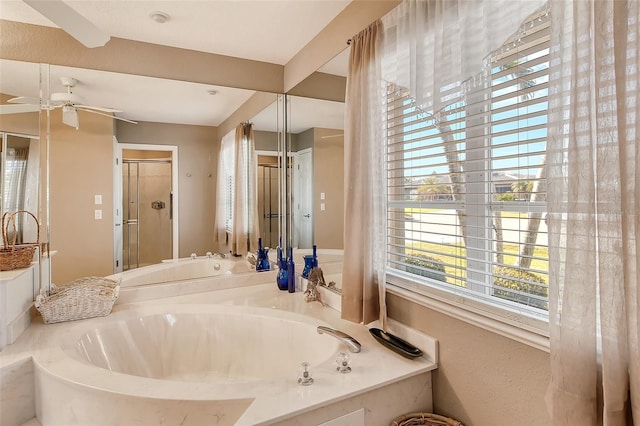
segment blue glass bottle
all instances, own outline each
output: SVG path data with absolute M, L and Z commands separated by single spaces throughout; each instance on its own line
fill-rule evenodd
M 288 292 L 293 293 L 296 291 L 295 286 L 295 263 L 294 263 L 292 247 L 289 247 L 288 250 L 287 271 L 288 285 Z
M 304 278 L 308 278 L 311 271 L 314 266 L 314 256 L 312 255 L 305 255 L 304 258 L 305 265 L 302 273 L 302 277 Z
M 313 248 L 313 256 L 312 254 L 313 260 L 313 266 L 311 267 L 315 268 L 318 267 L 317 251 L 317 247 L 314 243 Z
M 276 279 L 278 287 L 280 290 L 284 291 L 288 290 L 288 266 L 286 258 L 283 257 L 282 252 L 282 248 L 279 246 L 277 249 L 277 255 L 278 271 Z
M 269 260 L 268 255 L 269 248 L 263 248 L 262 243 L 262 238 L 259 238 L 258 245 L 256 265 L 256 271 L 266 271 L 270 270 L 270 264 Z

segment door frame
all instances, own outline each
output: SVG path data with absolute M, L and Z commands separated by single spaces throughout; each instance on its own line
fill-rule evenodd
M 172 246 L 171 250 L 173 259 L 178 259 L 179 253 L 179 224 L 178 157 L 178 147 L 174 145 L 140 144 L 128 143 L 119 143 L 114 135 L 113 139 L 114 147 L 114 194 L 113 198 L 114 218 L 114 273 L 122 272 L 123 258 L 122 242 L 123 237 L 122 216 L 123 212 L 121 210 L 123 194 L 122 191 L 123 180 L 122 175 L 122 166 L 123 150 L 137 150 L 170 152 L 172 172 L 171 185 L 172 201 L 170 204 L 172 219 Z

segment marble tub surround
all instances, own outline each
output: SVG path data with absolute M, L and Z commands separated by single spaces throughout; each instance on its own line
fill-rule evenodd
M 5 358 L 4 363 L 0 364 L 0 425 L 20 425 L 35 417 L 35 399 L 34 376 L 33 362 L 30 356 L 17 354 L 17 356 Z
M 431 371 L 437 367 L 427 356 L 414 360 L 408 360 L 380 346 L 369 334 L 367 327 L 341 320 L 337 311 L 317 303 L 305 303 L 303 293 L 280 292 L 277 288 L 274 275 L 273 283 L 240 286 L 199 293 L 186 294 L 160 299 L 117 304 L 110 316 L 60 324 L 44 325 L 37 318 L 22 338 L 5 353 L 0 353 L 0 367 L 4 358 L 29 354 L 33 356 L 36 388 L 36 411 L 41 424 L 141 424 L 226 424 L 249 425 L 322 423 L 364 407 L 366 425 L 388 424 L 395 417 L 405 412 L 431 410 Z M 111 371 L 92 365 L 69 351 L 73 343 L 95 330 L 106 330 L 116 322 L 163 315 L 194 314 L 205 317 L 213 311 L 225 318 L 216 322 L 216 327 L 233 330 L 234 311 L 272 321 L 269 330 L 278 329 L 278 323 L 284 336 L 288 334 L 287 320 L 297 322 L 326 348 L 330 348 L 331 354 L 312 363 L 313 385 L 305 387 L 297 385 L 297 362 L 287 361 L 292 371 L 279 377 L 263 377 L 253 380 L 202 382 L 183 376 L 181 380 L 143 377 Z M 329 335 L 316 335 L 314 325 L 327 325 L 350 334 L 362 344 L 362 352 L 351 355 L 352 372 L 347 374 L 336 373 L 335 355 L 347 347 Z M 247 336 L 243 335 L 235 351 L 258 364 L 264 361 L 256 351 L 248 349 Z M 274 340 L 282 343 L 287 338 L 270 336 Z M 253 273 L 246 276 L 265 276 L 270 273 Z M 172 356 L 163 362 L 178 362 Z M 123 351 L 129 352 L 129 344 Z

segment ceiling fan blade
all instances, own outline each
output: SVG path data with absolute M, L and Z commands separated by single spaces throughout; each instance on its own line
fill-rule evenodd
M 91 113 L 101 115 L 115 119 L 127 122 L 133 124 L 138 124 L 137 122 L 123 118 L 107 113 L 102 112 L 98 110 L 92 109 L 90 109 L 83 107 L 76 106 L 77 109 Z M 122 111 L 117 111 L 120 112 Z
M 8 103 L 17 104 L 22 104 L 39 105 L 40 103 L 40 99 L 36 98 L 28 97 L 23 97 L 22 96 L 13 98 L 7 100 Z
M 20 113 L 37 112 L 41 109 L 38 105 L 24 104 L 20 104 L 18 105 L 0 105 L 0 114 L 13 114 Z
M 104 33 L 92 23 L 62 1 L 60 0 L 24 0 L 24 2 L 54 23 L 74 38 L 87 47 L 91 48 L 104 46 L 110 40 L 110 36 Z
M 64 103 L 53 100 L 42 99 L 42 105 L 40 99 L 36 98 L 24 97 L 15 97 L 7 100 L 7 102 L 13 104 L 18 104 L 11 106 L 27 105 L 33 107 L 33 111 L 37 111 L 38 108 L 47 109 L 51 110 L 62 106 Z
M 78 108 L 80 108 L 84 110 L 94 110 L 109 113 L 123 112 L 124 111 L 110 108 L 93 106 L 87 105 L 75 104 L 74 106 Z

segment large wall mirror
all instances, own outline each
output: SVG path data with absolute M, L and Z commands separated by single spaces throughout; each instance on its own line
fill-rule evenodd
M 46 129 L 46 114 L 41 114 L 40 101 L 41 93 L 46 92 L 48 67 L 42 64 L 21 62 L 1 59 L 0 64 L 0 139 L 0 216 L 10 213 L 25 211 L 36 217 L 40 226 L 27 213 L 17 213 L 14 217 L 14 221 L 5 220 L 6 241 L 7 245 L 18 244 L 42 243 L 33 260 L 39 261 L 40 283 L 34 283 L 34 294 L 38 294 L 41 285 L 47 287 L 49 280 L 49 263 L 44 259 L 48 254 L 48 210 L 46 186 L 47 170 L 47 154 L 46 135 L 41 137 L 41 128 Z M 9 104 L 8 100 L 19 96 L 31 99 L 31 104 Z M 5 244 L 4 237 L 1 244 Z
M 256 92 L 246 90 L 50 65 L 45 84 L 47 93 L 74 92 L 86 105 L 119 110 L 115 115 L 126 120 L 117 120 L 79 109 L 73 117 L 67 117 L 60 108 L 42 113 L 49 117 L 49 182 L 45 182 L 50 195 L 51 249 L 57 251 L 53 267 L 53 281 L 62 283 L 81 276 L 109 275 L 123 267 L 123 256 L 138 250 L 139 240 L 125 250 L 122 245 L 134 232 L 121 232 L 118 240 L 117 226 L 124 227 L 131 218 L 122 203 L 132 188 L 139 190 L 145 186 L 144 178 L 132 177 L 132 170 L 139 171 L 151 164 L 151 181 L 165 162 L 175 166 L 167 169 L 172 181 L 167 199 L 158 196 L 143 202 L 157 218 L 168 215 L 176 225 L 166 240 L 178 247 L 174 250 L 164 251 L 159 258 L 140 259 L 135 266 L 161 262 L 171 252 L 182 258 L 214 250 L 213 233 L 201 232 L 213 228 L 215 201 L 218 140 L 222 137 L 210 123 L 220 123 L 224 119 L 215 116 L 225 112 L 220 106 L 238 108 Z M 309 250 L 314 243 L 321 250 L 342 250 L 343 160 L 343 102 L 293 95 L 288 97 L 288 132 L 291 143 L 287 157 L 295 175 L 291 189 L 295 201 L 290 232 L 295 247 Z M 254 124 L 259 162 L 261 232 L 267 246 L 274 247 L 284 230 L 279 225 L 281 196 L 276 185 L 278 169 L 278 117 L 276 95 L 272 94 L 275 103 L 250 119 Z M 1 101 L 5 106 L 7 98 L 17 96 L 38 97 L 39 65 L 3 60 L 3 71 L 7 62 L 17 70 L 12 75 L 3 72 L 3 84 L 11 79 L 13 87 Z M 23 145 L 37 140 L 39 127 L 36 113 L 31 131 L 1 128 L 9 145 L 3 147 L 3 158 L 15 135 L 20 137 Z M 185 110 L 199 110 L 204 118 L 194 122 L 188 119 Z M 159 106 L 172 98 L 173 108 L 168 111 Z M 126 179 L 139 179 L 135 185 L 123 188 Z M 24 84 L 26 79 L 33 80 L 33 88 L 28 91 Z M 23 71 L 33 66 L 33 77 Z M 8 115 L 1 114 L 2 124 Z M 70 87 L 68 77 L 76 84 Z M 176 209 L 168 210 L 172 202 Z

